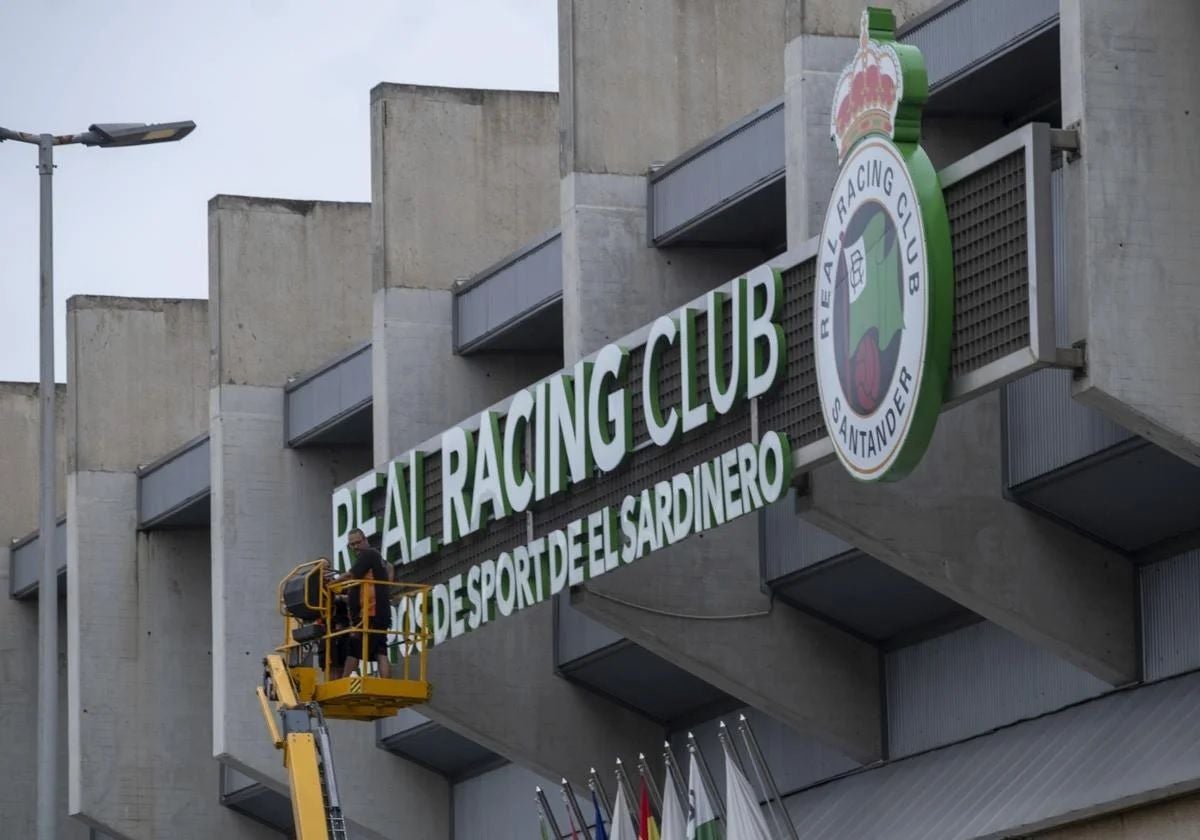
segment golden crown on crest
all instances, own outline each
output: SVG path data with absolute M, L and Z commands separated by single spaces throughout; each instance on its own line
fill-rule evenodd
M 863 11 L 858 52 L 842 72 L 835 90 L 831 115 L 831 137 L 836 143 L 839 161 L 843 160 L 846 154 L 857 140 L 868 134 L 875 133 L 892 136 L 896 112 L 903 95 L 903 79 L 899 57 L 891 45 L 870 38 L 868 11 Z

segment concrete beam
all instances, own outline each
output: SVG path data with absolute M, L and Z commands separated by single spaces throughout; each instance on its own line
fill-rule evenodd
M 0 496 L 0 545 L 6 545 L 13 539 L 21 538 L 38 527 L 40 456 L 40 418 L 39 387 L 38 383 L 0 382 L 0 475 L 5 477 Z M 65 466 L 66 462 L 65 431 L 67 388 L 65 384 L 59 384 L 56 391 L 57 473 L 55 478 L 58 503 L 56 515 L 65 513 Z
M 745 547 L 757 545 L 757 517 L 747 517 L 661 552 L 616 574 L 601 578 L 573 592 L 573 606 L 640 645 L 799 732 L 813 736 L 865 765 L 883 758 L 879 655 L 875 647 L 770 598 L 761 588 L 758 553 Z
M 569 364 L 653 320 L 659 315 L 696 298 L 738 274 L 763 262 L 767 256 L 755 249 L 723 249 L 681 248 L 661 251 L 647 245 L 646 184 L 644 176 L 570 173 L 561 182 L 563 249 L 563 330 L 564 361 Z
M 1063 124 L 1081 132 L 1082 156 L 1068 160 L 1064 174 L 1071 340 L 1086 341 L 1087 375 L 1073 385 L 1075 398 L 1107 414 L 1111 419 L 1195 464 L 1200 464 L 1200 382 L 1191 363 L 1196 345 L 1195 325 L 1200 315 L 1200 286 L 1194 282 L 1194 267 L 1200 257 L 1193 221 L 1200 212 L 1200 150 L 1191 138 L 1200 104 L 1200 64 L 1192 60 L 1192 42 L 1200 27 L 1200 7 L 1186 0 L 1156 3 L 1150 16 L 1145 3 L 1063 1 L 1060 13 Z
M 4 674 L 5 688 L 0 693 L 0 767 L 17 768 L 0 787 L 0 808 L 5 832 L 17 836 L 33 836 L 36 831 L 36 796 L 37 672 L 38 623 L 36 602 L 8 599 L 10 566 L 9 538 L 27 533 L 37 527 L 40 422 L 37 384 L 0 382 L 0 475 L 5 476 L 0 488 L 0 674 Z M 87 826 L 67 817 L 67 793 L 68 739 L 67 735 L 66 602 L 60 600 L 59 645 L 59 777 L 58 806 L 60 836 L 66 840 L 88 840 Z M 61 500 L 64 496 L 63 466 L 66 459 L 64 442 L 66 386 L 59 386 L 57 419 L 59 474 L 56 482 Z
M 576 173 L 643 175 L 653 161 L 668 161 L 722 128 L 778 97 L 783 92 L 783 52 L 787 30 L 803 5 L 799 0 L 733 0 L 699 3 L 682 0 L 657 0 L 617 7 L 603 0 L 558 0 L 562 146 L 560 174 Z
M 385 85 L 374 90 L 372 111 L 373 191 L 375 463 L 381 463 L 560 367 L 560 356 L 487 354 L 469 358 L 453 356 L 452 288 L 454 281 L 480 271 L 558 223 L 557 95 Z M 664 732 L 643 717 L 576 687 L 554 673 L 552 612 L 548 609 L 533 609 L 436 648 L 429 661 L 435 692 L 422 714 L 519 764 L 554 779 L 564 775 L 582 785 L 589 766 L 609 763 L 615 755 L 657 751 Z
M 1000 395 L 992 394 L 943 413 L 924 461 L 901 484 L 866 484 L 855 481 L 837 462 L 820 468 L 807 477 L 807 490 L 797 502 L 804 518 L 1019 636 L 1044 646 L 1071 663 L 1116 686 L 1136 681 L 1140 671 L 1137 636 L 1135 570 L 1128 560 L 1003 498 Z
M 445 290 L 493 264 L 557 224 L 556 169 L 558 94 L 551 92 L 479 90 L 381 83 L 371 91 L 372 193 L 371 236 L 374 289 L 402 287 Z
M 778 97 L 784 88 L 782 57 L 786 35 L 814 11 L 795 1 L 764 5 L 720 4 L 700 10 L 671 1 L 644 4 L 631 16 L 590 0 L 561 0 L 560 5 L 560 79 L 564 90 L 562 210 L 564 277 L 564 358 L 568 364 L 764 261 L 770 255 L 749 249 L 654 249 L 647 246 L 645 171 L 654 160 L 669 160 L 736 119 Z M 642 567 L 626 570 L 575 595 L 580 609 L 641 646 L 798 729 L 819 733 L 862 762 L 881 757 L 878 667 L 875 650 L 783 606 L 770 610 L 760 585 L 757 552 L 744 550 L 757 544 L 757 521 L 752 518 L 657 554 Z M 732 614 L 754 616 L 725 622 L 683 617 Z M 681 55 L 705 56 L 704 62 L 681 61 Z M 636 67 L 637 82 L 624 77 Z
M 559 355 L 482 354 L 468 359 L 453 355 L 453 284 L 488 267 L 558 224 L 557 135 L 558 96 L 554 93 L 474 90 L 383 84 L 372 90 L 372 270 L 375 293 L 373 331 L 375 462 L 380 463 L 556 369 L 562 364 Z
M 68 595 L 69 800 L 71 813 L 94 828 L 116 837 L 149 838 L 161 836 L 267 838 L 268 831 L 222 807 L 215 793 L 218 766 L 211 756 L 210 620 L 208 533 L 187 531 L 138 534 L 136 467 L 194 436 L 207 426 L 208 322 L 207 302 L 79 297 L 68 302 L 68 376 L 71 384 L 67 531 Z
M 320 366 L 353 345 L 371 338 L 369 267 L 370 204 L 362 203 L 303 201 L 222 195 L 211 198 L 208 208 L 210 287 L 220 287 L 220 297 L 211 294 L 212 385 L 253 385 L 282 386 L 289 376 Z
M 68 301 L 68 374 L 71 396 L 67 427 L 67 472 L 98 471 L 131 471 L 201 433 L 206 413 L 208 311 L 206 301 L 92 296 L 75 296 Z
M 262 655 L 280 643 L 282 630 L 276 611 L 278 581 L 297 563 L 331 553 L 330 496 L 335 486 L 370 468 L 371 454 L 364 449 L 286 449 L 284 441 L 284 386 L 288 373 L 314 368 L 370 335 L 371 296 L 366 206 L 219 197 L 210 203 L 210 293 L 214 352 L 209 407 L 212 490 L 211 585 L 212 649 L 212 755 L 279 793 L 288 791 L 281 756 L 268 741 L 253 688 L 262 682 Z M 393 837 L 400 822 L 414 836 L 448 840 L 449 788 L 444 778 L 376 748 L 374 726 L 334 720 L 331 724 L 346 809 L 363 837 Z

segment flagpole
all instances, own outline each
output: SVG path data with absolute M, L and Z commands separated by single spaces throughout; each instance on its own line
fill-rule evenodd
M 611 822 L 613 810 L 611 802 L 608 797 L 602 782 L 595 768 L 591 767 L 589 770 L 588 784 L 590 791 L 596 795 L 604 809 L 608 818 Z
M 634 828 L 637 834 L 637 820 L 633 815 L 636 808 L 636 804 L 639 800 L 635 798 L 621 759 L 617 757 L 616 762 L 616 769 L 615 773 L 618 786 L 624 791 L 627 805 L 628 805 Z
M 688 751 L 696 757 L 701 776 L 717 815 L 720 820 L 724 821 L 726 816 L 724 800 L 719 796 L 707 762 L 692 732 L 688 732 Z
M 554 817 L 544 793 L 541 787 L 537 785 L 535 797 L 540 816 L 545 819 L 553 832 L 556 840 L 560 840 L 563 836 Z
M 650 799 L 655 809 L 661 817 L 662 813 L 662 798 L 658 787 L 654 779 L 644 753 L 639 753 L 639 759 L 638 768 L 641 778 L 646 785 Z
M 799 840 L 798 832 L 791 817 L 784 804 L 778 788 L 749 722 L 745 714 L 740 714 L 739 729 L 756 773 L 768 794 L 768 807 L 775 823 L 775 809 L 771 804 L 771 796 L 778 804 L 778 809 L 782 812 L 780 818 L 790 840 Z
M 744 774 L 745 769 L 740 756 L 737 752 L 730 737 L 728 727 L 723 720 L 719 722 L 719 730 L 718 737 L 726 755 L 730 757 L 736 767 Z
M 587 822 L 582 813 L 570 782 L 564 776 L 561 783 L 563 799 L 569 814 L 574 817 L 579 829 L 583 836 L 584 840 L 592 840 L 592 833 L 587 826 Z
M 681 803 L 686 803 L 688 800 L 686 784 L 681 770 L 678 765 L 674 756 L 672 748 L 669 741 L 664 741 L 664 750 L 663 759 L 668 771 L 669 778 L 675 787 L 677 800 Z

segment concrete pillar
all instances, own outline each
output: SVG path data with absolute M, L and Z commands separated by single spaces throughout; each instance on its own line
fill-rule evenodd
M 355 344 L 371 337 L 368 205 L 285 201 L 218 196 L 209 205 L 212 367 L 209 398 L 212 463 L 212 751 L 220 760 L 273 789 L 286 792 L 285 771 L 268 738 L 253 689 L 262 681 L 262 655 L 281 642 L 281 624 L 275 609 L 278 579 L 299 562 L 331 553 L 330 495 L 334 487 L 369 468 L 372 456 L 367 448 L 293 449 L 284 448 L 284 385 L 288 375 L 316 367 Z M 449 790 L 443 778 L 376 748 L 374 727 L 362 723 L 333 721 L 331 725 L 346 811 L 365 837 L 390 837 L 401 827 L 415 837 L 448 838 Z
M 374 89 L 372 110 L 373 176 L 372 233 L 375 298 L 374 347 L 375 462 L 383 462 L 560 367 L 561 356 L 489 354 L 469 359 L 453 355 L 451 310 L 453 281 L 476 274 L 558 223 L 557 95 L 545 93 L 457 90 L 388 84 Z M 435 648 L 430 657 L 433 698 L 421 713 L 525 767 L 552 778 L 565 776 L 582 785 L 590 765 L 607 766 L 616 756 L 658 751 L 664 732 L 645 718 L 582 690 L 554 674 L 552 611 L 538 606 Z
M 379 464 L 482 408 L 560 367 L 558 355 L 490 354 L 468 358 L 453 355 L 452 289 L 456 281 L 469 278 L 558 224 L 556 161 L 557 94 L 536 92 L 471 90 L 382 83 L 372 91 L 372 175 L 371 246 L 374 299 L 374 393 L 375 461 Z
M 560 102 L 564 302 L 564 358 L 568 364 L 763 261 L 766 256 L 755 249 L 674 248 L 663 252 L 647 245 L 646 174 L 653 163 L 668 161 L 726 126 L 783 94 L 783 48 L 792 5 L 784 0 L 691 3 L 680 0 L 658 0 L 616 8 L 602 0 L 559 0 Z
M 0 731 L 6 734 L 0 742 L 0 766 L 15 768 L 0 787 L 0 810 L 6 831 L 18 836 L 36 834 L 36 813 L 37 652 L 37 600 L 18 601 L 8 598 L 10 566 L 9 541 L 36 530 L 38 521 L 39 443 L 39 389 L 36 383 L 0 382 L 0 474 L 5 477 L 0 494 L 0 674 L 4 674 L 5 688 L 0 694 Z M 68 744 L 67 733 L 66 600 L 60 600 L 59 746 L 59 832 L 67 840 L 87 840 L 87 826 L 67 817 L 67 786 Z M 59 515 L 65 511 L 65 444 L 66 386 L 59 385 L 57 397 L 58 471 L 56 478 Z
M 989 396 L 942 416 L 934 442 L 917 472 L 897 486 L 876 487 L 855 483 L 837 463 L 821 468 L 812 476 L 804 515 L 814 523 L 1024 637 L 1044 643 L 1069 660 L 1114 684 L 1133 680 L 1138 673 L 1133 610 L 1133 573 L 1127 561 L 1002 499 L 998 397 Z M 800 34 L 787 47 L 787 78 L 789 247 L 797 247 L 819 232 L 838 167 L 828 129 L 833 87 L 855 48 L 861 9 L 842 5 L 805 4 Z M 1004 132 L 1003 126 L 986 120 L 929 119 L 923 127 L 923 142 L 938 166 L 944 166 Z M 892 3 L 899 20 L 925 11 L 929 2 Z
M 71 391 L 68 425 L 68 654 L 70 813 L 108 835 L 132 838 L 229 836 L 251 838 L 270 836 L 263 828 L 221 807 L 215 792 L 218 766 L 211 756 L 211 711 L 208 536 L 204 531 L 138 534 L 136 467 L 196 436 L 206 425 L 207 379 L 207 307 L 204 301 L 74 297 L 68 303 L 68 375 Z
M 1193 463 L 1200 464 L 1200 378 L 1195 374 L 1196 323 L 1200 313 L 1200 285 L 1194 279 L 1200 244 L 1194 234 L 1194 220 L 1200 213 L 1200 149 L 1192 140 L 1200 107 L 1200 64 L 1194 58 L 1194 40 L 1200 33 L 1200 7 L 1189 0 L 1169 0 L 1163 3 L 1063 0 L 1060 13 L 1063 124 L 1081 131 L 1082 155 L 1066 163 L 1065 178 L 1071 340 L 1086 341 L 1087 375 L 1074 384 L 1074 396 L 1123 425 Z
M 796 2 L 714 3 L 649 2 L 618 14 L 598 0 L 561 0 L 559 5 L 563 135 L 562 194 L 564 281 L 564 355 L 568 364 L 763 262 L 767 255 L 753 249 L 655 248 L 647 244 L 646 173 L 653 162 L 670 160 L 732 122 L 784 94 L 784 44 L 803 14 Z M 757 550 L 757 520 L 750 518 L 690 540 L 573 595 L 580 610 L 660 656 L 799 729 L 824 736 L 862 762 L 878 759 L 881 751 L 877 658 L 873 648 L 782 606 L 771 609 L 760 585 Z M 610 597 L 679 615 L 675 618 L 622 605 Z M 725 622 L 686 617 L 744 615 Z
M 798 502 L 804 518 L 1023 638 L 1045 646 L 1072 663 L 1117 686 L 1136 680 L 1139 674 L 1134 569 L 1126 559 L 1003 498 L 1002 468 L 1003 448 L 998 394 L 990 394 L 944 413 L 922 463 L 904 481 L 893 484 L 858 483 L 837 462 L 821 467 L 807 478 L 807 491 Z

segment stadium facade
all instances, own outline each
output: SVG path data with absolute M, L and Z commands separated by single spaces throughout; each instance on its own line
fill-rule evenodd
M 931 269 L 893 297 L 855 279 L 855 266 L 908 246 L 907 212 L 880 170 L 849 168 L 858 136 L 832 112 L 847 65 L 863 54 L 862 5 L 829 1 L 559 0 L 559 94 L 381 84 L 371 92 L 372 185 L 369 205 L 220 195 L 210 201 L 208 300 L 75 297 L 67 305 L 68 373 L 60 421 L 61 805 L 64 838 L 268 838 L 290 830 L 286 780 L 254 699 L 264 651 L 277 642 L 276 583 L 296 562 L 341 553 L 351 522 L 369 530 L 409 581 L 436 584 L 431 704 L 376 725 L 334 725 L 341 786 L 358 836 L 455 840 L 538 836 L 532 790 L 660 751 L 691 732 L 716 755 L 716 722 L 744 711 L 753 722 L 787 807 L 804 838 L 1180 838 L 1200 835 L 1200 375 L 1196 374 L 1200 195 L 1199 6 L 1190 0 L 894 0 L 897 42 L 923 54 L 929 101 L 902 100 L 888 129 L 904 153 Z M 33 834 L 38 577 L 37 470 L 37 388 L 0 384 L 0 526 L 11 541 L 1 564 L 11 598 L 0 601 L 0 813 L 6 837 Z M 853 229 L 858 193 L 871 190 L 885 217 Z M 918 142 L 940 186 L 930 194 L 909 153 Z M 902 46 L 892 77 L 920 98 Z

